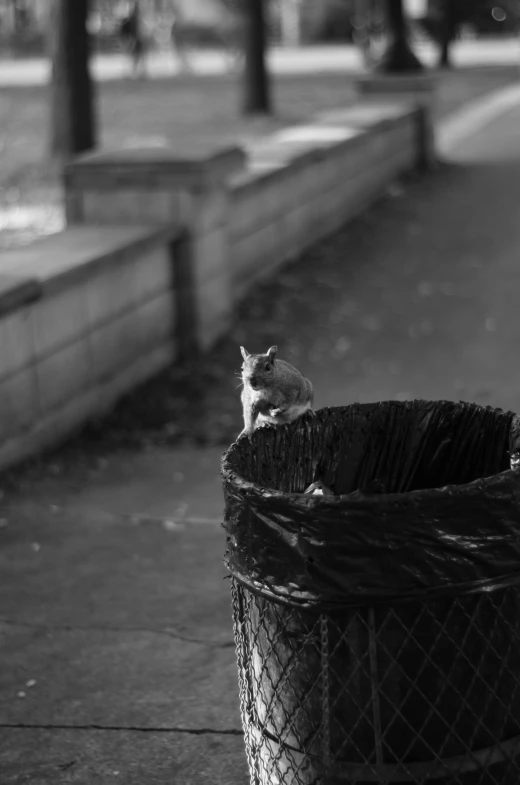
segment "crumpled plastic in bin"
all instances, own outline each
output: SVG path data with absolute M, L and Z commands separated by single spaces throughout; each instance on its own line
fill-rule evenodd
M 510 470 L 510 455 L 520 447 L 520 419 L 513 413 L 466 403 L 420 400 L 408 402 L 385 402 L 324 409 L 284 427 L 257 429 L 251 441 L 241 438 L 223 455 L 222 466 L 226 511 L 224 526 L 228 536 L 227 565 L 233 577 L 256 593 L 290 605 L 322 610 L 491 590 L 520 582 L 520 470 Z M 336 496 L 303 494 L 310 484 L 321 480 Z

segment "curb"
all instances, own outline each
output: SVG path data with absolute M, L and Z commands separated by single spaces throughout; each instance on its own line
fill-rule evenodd
M 437 125 L 437 152 L 442 156 L 449 155 L 467 139 L 473 136 L 500 116 L 506 113 L 513 107 L 520 104 L 520 85 L 511 85 L 488 94 L 464 105 L 461 109 L 457 110 L 439 121 Z

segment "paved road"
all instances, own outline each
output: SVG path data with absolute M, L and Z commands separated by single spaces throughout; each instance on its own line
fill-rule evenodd
M 4 499 L 0 530 L 0 782 L 4 785 L 122 784 L 127 785 L 246 785 L 247 777 L 239 719 L 227 581 L 223 581 L 223 535 L 218 522 L 223 505 L 217 467 L 220 449 L 191 449 L 112 456 L 107 462 L 71 466 L 58 454 L 25 478 L 17 493 Z M 280 352 L 314 380 L 318 405 L 389 398 L 435 397 L 460 398 L 519 410 L 520 281 L 518 205 L 520 201 L 520 107 L 519 103 L 459 145 L 451 145 L 451 164 L 390 191 L 389 198 L 299 261 L 297 278 L 290 267 L 263 293 L 268 304 L 248 309 L 228 341 L 213 352 L 212 361 L 231 375 L 237 364 L 237 340 L 254 349 L 273 343 L 273 325 L 281 331 Z M 211 391 L 215 417 L 220 417 L 218 389 Z
M 361 72 L 362 64 L 358 50 L 351 45 L 325 47 L 321 46 L 296 49 L 277 49 L 270 54 L 272 72 L 282 74 L 307 73 L 324 71 L 341 72 Z M 493 40 L 460 41 L 454 48 L 453 59 L 457 67 L 520 64 L 520 45 L 517 39 Z M 23 61 L 0 61 L 0 86 L 42 84 L 47 82 L 49 77 L 49 63 L 42 58 Z M 106 55 L 93 58 L 93 71 L 97 79 L 104 80 L 123 78 L 129 75 L 128 59 L 122 55 Z M 193 73 L 208 75 L 222 74 L 229 70 L 229 59 L 220 52 L 195 52 L 192 57 Z M 178 72 L 178 67 L 172 55 L 167 52 L 158 52 L 148 58 L 148 75 L 158 78 L 170 77 Z M 425 64 L 432 65 L 438 56 L 433 46 L 426 43 L 417 44 L 417 52 Z

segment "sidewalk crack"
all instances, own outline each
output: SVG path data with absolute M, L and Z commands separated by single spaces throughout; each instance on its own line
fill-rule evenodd
M 186 728 L 174 726 L 144 727 L 137 726 L 111 725 L 103 725 L 95 723 L 82 725 L 60 724 L 14 723 L 0 723 L 0 728 L 6 729 L 37 730 L 61 730 L 84 731 L 116 731 L 146 733 L 176 733 L 190 735 L 212 735 L 243 736 L 243 730 L 234 728 L 222 729 L 202 727 L 204 728 Z
M 57 625 L 34 622 L 19 621 L 12 619 L 4 619 L 0 618 L 0 625 L 15 626 L 60 632 L 88 631 L 97 632 L 132 633 L 132 632 L 166 636 L 176 640 L 220 649 L 233 648 L 235 644 L 233 640 L 225 641 L 205 640 L 184 635 L 171 628 L 149 628 L 136 626 L 88 625 Z

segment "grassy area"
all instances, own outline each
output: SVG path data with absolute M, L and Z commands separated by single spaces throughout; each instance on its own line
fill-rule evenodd
M 354 93 L 351 85 L 345 77 L 335 75 L 330 77 L 317 76 L 310 79 L 286 78 L 277 80 L 275 87 L 276 116 L 271 119 L 244 119 L 239 113 L 240 93 L 236 78 L 188 76 L 178 78 L 154 80 L 132 80 L 105 82 L 98 85 L 98 109 L 101 146 L 117 146 L 165 142 L 183 147 L 190 141 L 232 141 L 253 137 L 272 129 L 308 116 L 318 109 L 333 107 L 352 100 Z M 0 126 L 3 139 L 3 153 L 0 168 L 0 181 L 4 188 L 17 187 L 23 199 L 32 199 L 34 189 L 56 187 L 56 172 L 46 157 L 47 117 L 47 91 L 41 87 L 3 89 L 0 107 Z
M 170 79 L 105 82 L 98 86 L 98 108 L 101 146 L 119 146 L 165 142 L 183 148 L 192 140 L 208 140 L 215 143 L 243 141 L 263 134 L 278 127 L 305 119 L 317 111 L 340 106 L 351 102 L 356 95 L 350 75 L 320 73 L 316 75 L 289 76 L 277 77 L 274 83 L 275 117 L 268 119 L 246 119 L 240 116 L 240 86 L 235 76 L 215 77 L 188 76 Z M 0 207 L 15 203 L 60 205 L 61 197 L 57 167 L 48 160 L 46 148 L 48 127 L 47 90 L 41 87 L 20 87 L 0 89 Z M 493 89 L 518 77 L 515 67 L 457 70 L 440 76 L 439 113 L 444 114 L 473 97 Z

